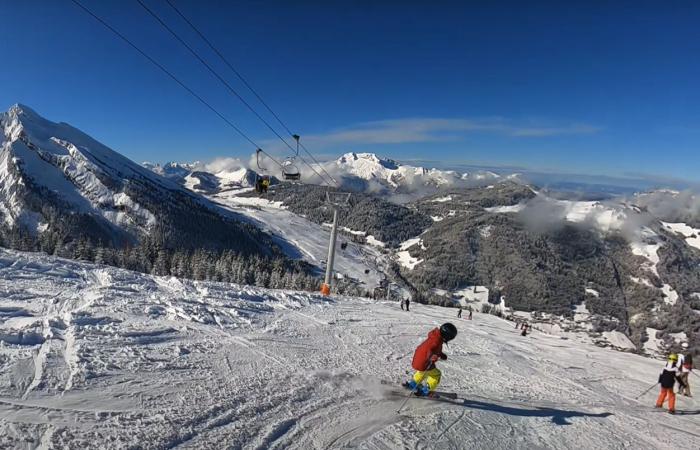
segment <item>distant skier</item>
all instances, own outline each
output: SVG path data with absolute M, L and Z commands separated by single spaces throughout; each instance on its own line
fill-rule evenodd
M 404 306 L 405 304 L 405 300 L 403 299 L 401 299 L 400 305 L 402 310 L 405 310 Z
M 680 388 L 678 393 L 688 397 L 692 397 L 692 396 L 689 384 L 689 375 L 693 368 L 693 359 L 691 353 L 685 356 L 683 363 L 679 361 L 680 365 L 680 378 L 683 383 Z
M 667 396 L 669 401 L 669 414 L 675 414 L 675 405 L 676 397 L 674 391 L 675 382 L 678 381 L 681 386 L 685 386 L 678 374 L 679 373 L 678 354 L 671 354 L 668 359 L 668 361 L 658 380 L 661 385 L 661 390 L 655 405 L 656 408 L 662 408 Z
M 406 298 L 408 299 L 405 299 L 406 311 L 410 311 L 409 307 L 410 305 L 410 299 Z
M 404 383 L 404 386 L 414 391 L 417 396 L 433 396 L 435 390 L 439 384 L 441 379 L 441 372 L 436 366 L 437 360 L 446 360 L 448 356 L 443 353 L 442 348 L 442 344 L 453 340 L 457 334 L 457 329 L 452 323 L 445 323 L 440 328 L 436 328 L 430 331 L 426 340 L 417 347 L 413 357 L 412 366 L 415 371 L 412 381 Z M 425 378 L 427 385 L 422 384 Z
M 462 310 L 463 310 L 462 306 L 459 306 L 459 309 L 457 314 L 457 318 L 461 318 L 462 316 Z
M 468 320 L 472 320 L 472 312 L 473 314 L 472 307 L 470 306 L 468 307 L 469 313 Z
M 531 325 L 525 324 L 523 324 L 521 335 L 522 336 L 527 336 L 527 335 L 531 330 Z

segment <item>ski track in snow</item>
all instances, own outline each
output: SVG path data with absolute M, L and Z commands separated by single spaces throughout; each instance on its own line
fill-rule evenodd
M 476 312 L 472 321 L 455 319 L 455 309 L 413 304 L 409 314 L 394 303 L 344 297 L 327 300 L 315 294 L 156 277 L 33 254 L 0 250 L 0 448 L 170 448 L 297 449 L 364 448 L 513 449 L 696 448 L 700 417 L 698 400 L 678 397 L 679 416 L 652 409 L 656 388 L 637 401 L 635 397 L 657 379 L 662 362 L 534 332 L 525 338 L 508 321 Z M 444 376 L 439 390 L 457 393 L 457 398 L 438 401 L 410 398 L 399 414 L 397 410 L 407 396 L 397 383 L 407 378 L 413 351 L 431 328 L 450 319 L 459 327 L 459 337 L 444 349 L 450 359 L 439 363 Z

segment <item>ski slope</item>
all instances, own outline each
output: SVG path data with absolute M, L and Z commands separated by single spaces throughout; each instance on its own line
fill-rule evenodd
M 651 408 L 656 389 L 635 402 L 634 398 L 657 379 L 662 362 L 538 334 L 522 338 L 510 322 L 476 312 L 473 321 L 455 319 L 455 310 L 414 304 L 409 314 L 393 303 L 354 298 L 325 299 L 313 294 L 154 277 L 108 267 L 85 264 L 45 256 L 0 250 L 0 448 L 147 448 L 319 449 L 323 448 L 556 449 L 657 448 L 696 449 L 700 435 L 700 406 L 697 400 L 680 397 L 676 417 Z M 457 324 L 460 335 L 445 351 L 450 359 L 439 364 L 444 373 L 440 389 L 456 393 L 459 399 L 443 402 L 411 398 L 397 414 L 406 396 L 395 383 L 406 378 L 413 350 L 431 328 L 449 320 Z
M 255 197 L 240 197 L 240 191 L 225 191 L 210 197 L 210 199 L 227 208 L 251 219 L 263 230 L 278 238 L 278 241 L 291 257 L 303 259 L 325 271 L 330 235 L 329 230 L 283 208 L 280 202 L 274 202 Z M 361 281 L 369 291 L 379 285 L 383 273 L 381 269 L 383 265 L 381 253 L 375 248 L 355 243 L 339 235 L 336 248 L 334 267 L 335 272 Z M 340 242 L 347 242 L 347 249 L 341 249 Z M 368 268 L 370 273 L 364 273 Z

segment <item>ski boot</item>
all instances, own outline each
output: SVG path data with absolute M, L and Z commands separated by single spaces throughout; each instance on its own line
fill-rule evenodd
M 433 393 L 429 391 L 429 390 L 428 386 L 421 384 L 419 385 L 418 385 L 414 392 L 414 395 L 421 397 L 427 397 L 432 396 Z
M 412 381 L 403 382 L 402 385 L 405 388 L 409 390 L 414 391 L 417 389 L 418 385 L 414 380 L 410 380 Z

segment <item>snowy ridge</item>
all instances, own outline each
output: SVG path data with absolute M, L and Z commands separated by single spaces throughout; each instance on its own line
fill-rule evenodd
M 228 190 L 246 188 L 254 186 L 257 175 L 255 171 L 245 167 L 237 160 L 226 159 L 221 161 L 215 161 L 209 164 L 205 164 L 198 161 L 193 163 L 183 163 L 169 162 L 163 165 L 143 161 L 142 166 L 191 190 L 198 193 L 213 194 Z
M 694 449 L 699 421 L 697 399 L 679 397 L 677 417 L 652 410 L 656 391 L 634 400 L 657 376 L 664 363 L 535 332 L 523 338 L 509 321 L 475 311 L 473 320 L 455 319 L 455 309 L 413 304 L 409 314 L 393 303 L 354 298 L 324 299 L 314 294 L 260 289 L 219 283 L 201 283 L 152 276 L 32 254 L 0 251 L 0 357 L 0 448 L 123 448 L 133 446 L 152 448 L 345 448 L 352 446 L 375 448 L 417 448 L 430 441 L 451 448 L 482 448 L 485 441 L 493 448 L 597 448 Z M 460 334 L 445 350 L 449 360 L 437 363 L 443 374 L 440 390 L 456 393 L 457 400 L 441 402 L 410 399 L 397 414 L 407 395 L 398 385 L 409 366 L 413 350 L 434 326 L 453 320 Z
M 402 164 L 394 160 L 381 158 L 373 153 L 357 153 L 351 152 L 343 155 L 333 163 L 328 165 L 328 170 L 339 174 L 343 177 L 355 177 L 368 181 L 376 182 L 393 190 L 401 188 L 409 190 L 427 186 L 438 188 L 449 186 L 457 186 L 473 182 L 484 183 L 501 179 L 500 175 L 488 171 L 473 173 L 459 173 L 449 170 L 429 169 Z
M 154 215 L 125 192 L 122 178 L 130 176 L 148 180 L 157 185 L 167 183 L 118 154 L 98 143 L 88 136 L 64 123 L 54 123 L 42 118 L 26 106 L 15 105 L 6 113 L 0 114 L 0 122 L 3 131 L 0 161 L 0 190 L 3 194 L 0 210 L 7 225 L 26 224 L 28 216 L 35 215 L 24 203 L 23 196 L 30 187 L 45 189 L 76 212 L 100 215 L 116 227 L 145 232 L 155 221 Z

